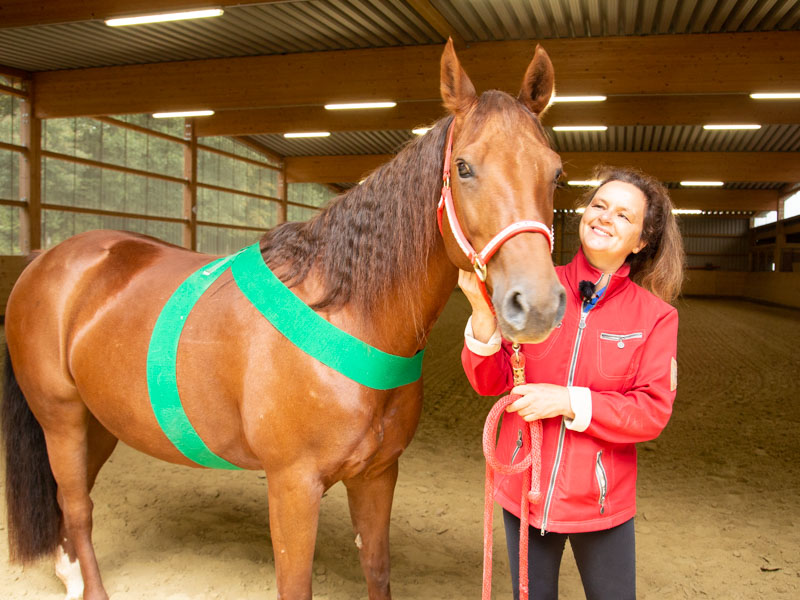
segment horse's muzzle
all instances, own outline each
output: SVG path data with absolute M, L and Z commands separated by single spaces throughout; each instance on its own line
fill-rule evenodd
M 562 285 L 557 280 L 546 290 L 536 290 L 524 284 L 514 284 L 507 290 L 499 290 L 493 296 L 493 301 L 497 309 L 497 317 L 500 328 L 505 337 L 512 341 L 522 343 L 535 343 L 543 341 L 561 321 L 564 315 L 566 303 L 566 294 Z

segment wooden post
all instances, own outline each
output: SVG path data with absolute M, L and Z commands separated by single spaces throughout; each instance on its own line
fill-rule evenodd
M 20 159 L 19 196 L 26 206 L 20 209 L 20 248 L 23 255 L 42 248 L 41 178 L 41 120 L 34 116 L 34 88 L 31 80 L 25 80 L 22 85 L 26 95 L 21 104 L 21 126 L 20 130 L 23 146 L 27 149 Z
M 277 195 L 280 200 L 279 204 L 277 224 L 286 223 L 288 216 L 288 180 L 286 170 L 285 162 L 281 161 L 281 169 L 278 175 L 278 186 Z
M 182 245 L 193 251 L 197 251 L 197 156 L 198 152 L 196 131 L 194 119 L 185 119 L 184 138 L 188 143 L 184 146 L 184 176 L 185 180 L 183 198 L 183 216 L 185 220 L 183 231 Z

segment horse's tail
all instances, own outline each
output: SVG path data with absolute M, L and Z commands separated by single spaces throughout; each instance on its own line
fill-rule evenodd
M 9 554 L 12 562 L 27 563 L 55 551 L 58 541 L 61 514 L 56 495 L 56 483 L 51 470 L 46 448 L 43 430 L 31 411 L 17 381 L 6 344 L 6 362 L 2 411 L 2 432 L 4 441 Z

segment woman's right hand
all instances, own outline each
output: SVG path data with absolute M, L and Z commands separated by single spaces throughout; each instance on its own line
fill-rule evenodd
M 479 286 L 478 278 L 474 272 L 459 270 L 458 284 L 472 307 L 472 322 L 473 336 L 478 340 L 484 342 L 488 341 L 495 331 L 497 327 L 494 315 L 491 309 L 484 298 Z

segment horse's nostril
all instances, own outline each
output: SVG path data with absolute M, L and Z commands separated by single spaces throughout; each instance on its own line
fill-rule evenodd
M 505 310 L 505 319 L 516 326 L 521 328 L 525 326 L 530 308 L 527 298 L 520 290 L 512 290 L 506 295 Z

